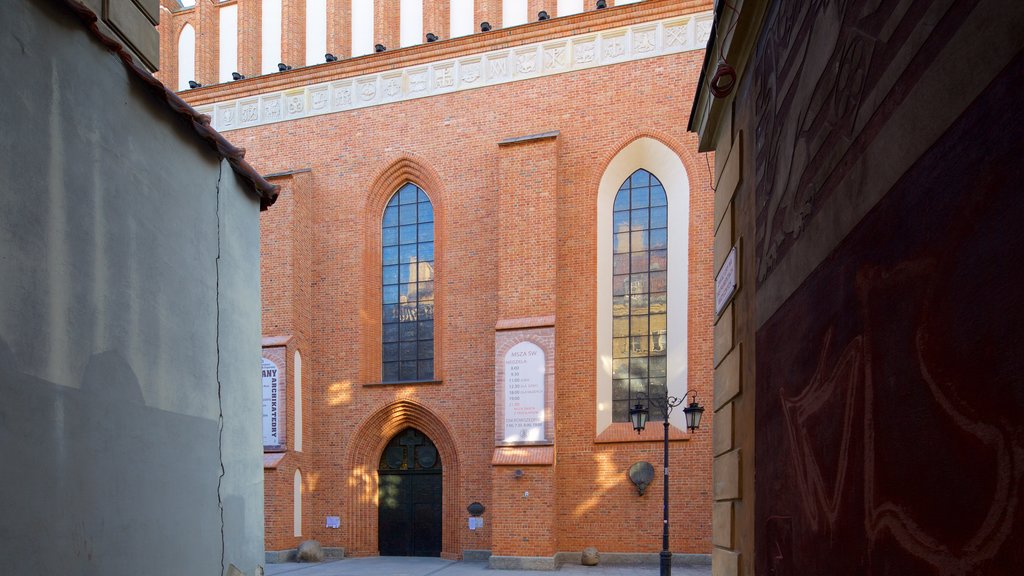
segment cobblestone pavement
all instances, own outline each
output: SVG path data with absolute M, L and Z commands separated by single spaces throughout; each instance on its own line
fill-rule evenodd
M 486 562 L 458 562 L 433 558 L 381 557 L 343 559 L 313 564 L 288 563 L 267 564 L 266 576 L 478 576 L 486 574 L 490 576 L 543 576 L 544 571 L 510 570 L 490 570 Z M 553 573 L 562 576 L 658 576 L 659 567 L 653 564 L 637 565 L 608 565 L 593 567 L 566 564 Z M 682 566 L 674 565 L 672 569 L 673 576 L 711 576 L 711 566 Z

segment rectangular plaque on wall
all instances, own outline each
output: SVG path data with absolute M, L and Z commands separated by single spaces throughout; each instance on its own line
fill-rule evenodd
M 274 347 L 264 348 L 261 366 L 263 406 L 262 410 L 263 438 L 264 449 L 273 451 L 286 449 L 285 407 L 286 351 L 285 347 Z
M 496 445 L 549 444 L 553 441 L 553 424 L 552 420 L 554 365 L 553 355 L 554 345 L 554 328 L 547 327 L 530 329 L 498 332 L 496 336 L 496 399 Z

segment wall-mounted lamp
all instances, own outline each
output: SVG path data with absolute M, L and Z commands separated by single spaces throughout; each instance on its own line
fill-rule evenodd
M 517 479 L 521 479 L 524 475 L 524 471 L 521 469 L 516 469 L 513 474 L 513 478 L 519 480 Z
M 644 494 L 646 487 L 653 481 L 654 475 L 654 468 L 649 462 L 641 461 L 633 464 L 628 471 L 628 476 L 631 481 L 636 487 L 640 496 Z

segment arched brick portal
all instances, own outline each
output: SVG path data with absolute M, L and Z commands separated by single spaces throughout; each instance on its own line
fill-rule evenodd
M 442 541 L 441 558 L 458 559 L 461 554 L 458 537 L 458 524 L 460 517 L 459 488 L 461 481 L 457 450 L 448 424 L 426 406 L 410 400 L 399 400 L 379 408 L 361 424 L 351 441 L 346 461 L 346 512 L 348 532 L 348 544 L 346 553 L 355 556 L 377 555 L 379 551 L 377 536 L 378 532 L 378 479 L 377 468 L 383 450 L 393 436 L 407 427 L 416 428 L 428 436 L 436 445 L 443 465 L 442 480 Z

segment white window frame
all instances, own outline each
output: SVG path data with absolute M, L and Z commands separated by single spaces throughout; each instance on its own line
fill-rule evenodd
M 667 383 L 668 395 L 683 398 L 688 388 L 687 377 L 688 334 L 687 329 L 689 275 L 688 266 L 690 212 L 690 187 L 685 167 L 679 156 L 662 142 L 650 137 L 641 137 L 623 148 L 609 163 L 599 183 L 597 213 L 597 347 L 597 435 L 612 425 L 612 224 L 614 199 L 621 185 L 638 169 L 645 169 L 659 179 L 666 191 L 668 206 Z M 685 432 L 685 418 L 681 409 L 671 413 L 670 423 Z M 652 421 L 663 419 L 655 409 L 650 416 Z
M 302 476 L 300 470 L 296 469 L 294 476 L 293 487 L 293 535 L 297 537 L 302 536 Z

